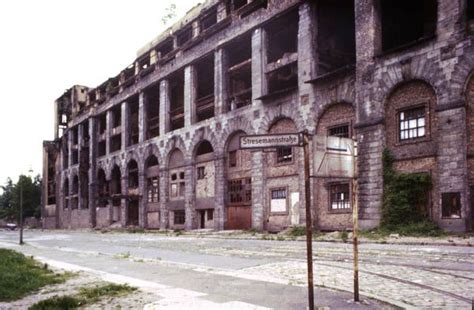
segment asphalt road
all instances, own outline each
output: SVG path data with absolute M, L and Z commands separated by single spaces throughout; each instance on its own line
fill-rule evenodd
M 142 234 L 55 231 L 25 231 L 25 246 L 17 246 L 18 232 L 0 231 L 0 247 L 9 247 L 41 259 L 62 268 L 99 273 L 107 280 L 126 282 L 157 293 L 156 309 L 178 309 L 182 308 L 249 309 L 267 308 L 280 309 L 305 309 L 307 305 L 305 242 L 292 241 L 241 240 L 189 237 L 184 236 L 172 237 L 149 233 Z M 372 297 L 402 307 L 449 308 L 470 309 L 474 290 L 474 247 L 388 245 L 390 244 L 364 244 L 360 246 L 360 284 L 363 303 L 352 303 L 352 248 L 350 244 L 332 243 L 314 243 L 315 275 L 316 292 L 315 304 L 320 307 L 329 307 L 333 309 L 372 309 L 391 308 L 387 304 L 367 298 Z

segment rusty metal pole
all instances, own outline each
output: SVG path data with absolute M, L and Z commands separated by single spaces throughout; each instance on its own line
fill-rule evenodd
M 309 153 L 308 135 L 307 132 L 303 133 L 304 164 L 305 193 L 306 220 L 306 229 L 307 251 L 307 265 L 308 287 L 308 302 L 309 310 L 314 310 L 314 290 L 313 277 L 312 238 L 312 219 L 311 214 L 310 191 L 310 176 Z
M 354 280 L 354 301 L 359 303 L 359 276 L 358 255 L 358 229 L 359 231 L 358 222 L 358 187 L 356 175 L 356 170 L 357 160 L 356 162 L 357 154 L 356 154 L 357 150 L 355 147 L 354 162 L 354 177 L 352 182 L 353 210 L 353 262 L 354 276 L 353 274 Z

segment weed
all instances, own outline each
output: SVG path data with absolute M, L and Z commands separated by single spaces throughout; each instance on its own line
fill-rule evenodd
M 344 230 L 340 232 L 339 235 L 341 239 L 344 243 L 346 243 L 348 239 L 348 232 L 345 230 Z
M 296 226 L 292 227 L 289 233 L 290 236 L 296 237 L 301 236 L 305 236 L 306 234 L 306 227 L 304 226 Z
M 54 310 L 71 309 L 75 309 L 82 305 L 82 300 L 72 296 L 63 296 L 59 297 L 55 296 L 50 298 L 43 300 L 29 307 L 29 310 Z
M 131 256 L 130 252 L 126 252 L 124 253 L 120 253 L 114 256 L 115 258 L 122 259 L 129 259 Z

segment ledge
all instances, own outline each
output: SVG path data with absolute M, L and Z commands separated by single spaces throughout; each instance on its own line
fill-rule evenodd
M 440 112 L 453 109 L 462 108 L 466 106 L 466 103 L 464 99 L 460 99 L 460 100 L 452 102 L 447 104 L 441 105 L 435 107 L 435 112 Z
M 332 71 L 316 77 L 310 80 L 304 82 L 304 83 L 309 84 L 316 84 L 329 80 L 334 79 L 343 75 L 345 75 L 349 73 L 353 73 L 355 70 L 355 64 L 350 64 Z
M 361 129 L 382 124 L 384 123 L 384 119 L 383 117 L 380 117 L 369 120 L 365 122 L 361 122 L 357 123 L 354 125 L 354 129 Z
M 277 97 L 285 95 L 293 92 L 299 88 L 296 86 L 294 87 L 284 89 L 271 93 L 264 95 L 260 97 L 256 98 L 256 100 L 262 100 L 262 101 Z

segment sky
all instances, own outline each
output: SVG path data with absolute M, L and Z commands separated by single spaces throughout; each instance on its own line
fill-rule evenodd
M 0 185 L 4 184 L 9 177 L 16 181 L 20 174 L 27 174 L 32 169 L 34 175 L 42 173 L 42 140 L 54 140 L 54 101 L 63 94 L 65 90 L 76 84 L 95 87 L 109 78 L 116 75 L 135 60 L 137 51 L 171 25 L 202 0 L 137 0 L 133 1 L 117 0 L 16 0 L 12 1 L 0 1 L 0 97 Z M 164 25 L 162 19 L 173 2 L 176 6 L 176 17 Z

